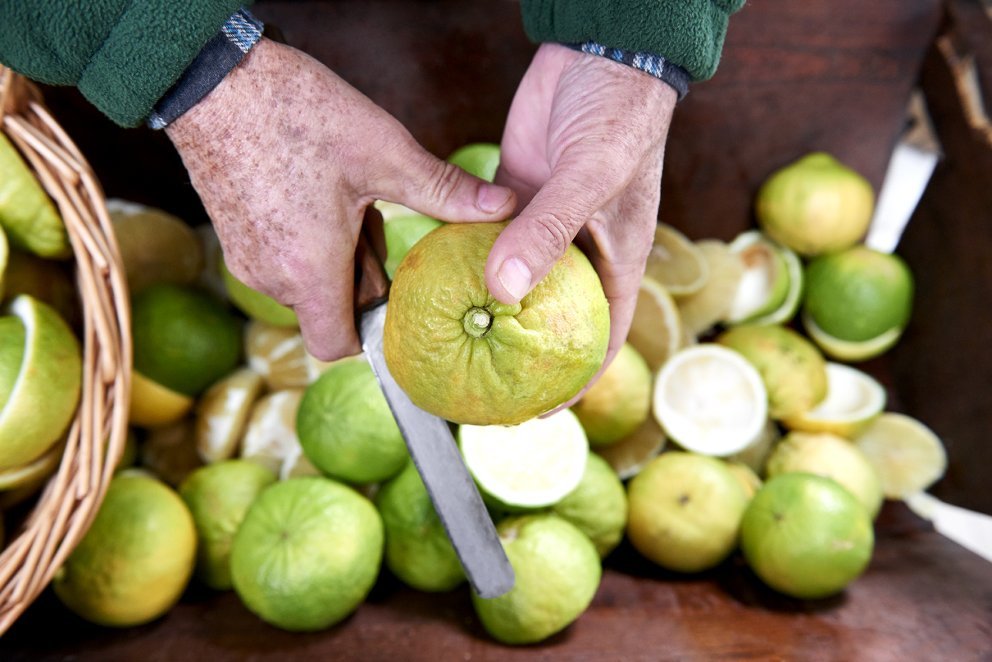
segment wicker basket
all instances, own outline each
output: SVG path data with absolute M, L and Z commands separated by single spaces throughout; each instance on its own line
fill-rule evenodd
M 45 587 L 87 530 L 103 498 L 126 440 L 131 368 L 130 311 L 124 272 L 101 188 L 82 154 L 43 106 L 38 89 L 9 70 L 0 68 L 0 128 L 21 152 L 61 212 L 74 252 L 75 276 L 82 309 L 83 376 L 79 406 L 69 430 L 60 466 L 47 482 L 21 527 L 9 532 L 8 541 L 0 556 L 0 634 L 4 633 Z

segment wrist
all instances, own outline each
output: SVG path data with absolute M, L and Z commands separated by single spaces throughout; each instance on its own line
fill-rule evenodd
M 608 47 L 593 41 L 588 41 L 576 44 L 564 44 L 570 48 L 588 54 L 606 58 L 623 65 L 628 66 L 651 76 L 669 85 L 677 94 L 678 100 L 683 99 L 688 92 L 691 76 L 685 69 L 656 54 Z

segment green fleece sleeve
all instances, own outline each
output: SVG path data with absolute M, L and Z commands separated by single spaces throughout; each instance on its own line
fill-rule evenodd
M 243 0 L 200 0 L 189 2 L 176 2 L 168 0 L 88 0 L 82 1 L 50 0 L 0 0 L 0 62 L 31 79 L 47 84 L 76 86 L 85 97 L 112 120 L 123 126 L 137 126 L 146 118 L 154 105 L 181 75 L 203 46 L 238 8 L 250 3 Z
M 523 20 L 528 37 L 535 42 L 551 42 L 574 44 L 592 41 L 607 47 L 659 55 L 686 70 L 694 80 L 706 80 L 715 73 L 722 49 L 729 16 L 743 5 L 745 0 L 521 0 Z

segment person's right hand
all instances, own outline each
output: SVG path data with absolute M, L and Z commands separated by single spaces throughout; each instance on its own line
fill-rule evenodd
M 263 39 L 229 75 L 204 99 L 167 128 L 220 239 L 228 269 L 240 280 L 295 310 L 308 351 L 318 359 L 329 360 L 359 352 L 353 309 L 354 255 L 365 209 L 376 199 L 398 202 L 426 215 L 449 221 L 495 221 L 507 218 L 516 206 L 511 190 L 484 182 L 426 152 L 399 122 L 320 63 L 297 50 Z

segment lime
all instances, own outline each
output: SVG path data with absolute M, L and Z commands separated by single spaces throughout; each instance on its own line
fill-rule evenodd
M 447 161 L 482 179 L 491 182 L 493 181 L 500 162 L 500 146 L 493 143 L 480 142 L 463 145 L 448 156 Z
M 885 412 L 853 438 L 853 442 L 864 454 L 880 478 L 883 494 L 891 499 L 904 499 L 916 493 L 927 489 L 944 475 L 947 465 L 947 455 L 943 444 L 938 436 L 922 422 L 908 415 L 894 412 Z
M 186 417 L 173 423 L 149 429 L 142 441 L 138 450 L 139 464 L 154 475 L 172 487 L 178 487 L 191 472 L 202 466 L 203 462 L 198 453 L 193 432 L 194 422 L 192 418 Z
M 72 250 L 64 224 L 52 201 L 7 136 L 0 133 L 0 225 L 11 245 L 42 257 L 60 259 L 70 257 Z
M 676 302 L 664 286 L 645 275 L 640 284 L 633 318 L 627 341 L 646 361 L 652 373 L 656 372 L 668 358 L 682 346 L 684 331 L 680 312 Z
M 613 444 L 634 432 L 650 415 L 652 376 L 647 364 L 638 352 L 629 343 L 625 343 L 599 378 L 572 408 L 586 432 L 590 445 L 594 447 Z
M 181 219 L 162 210 L 127 201 L 113 199 L 106 201 L 120 252 L 130 293 L 135 294 L 150 285 L 158 283 L 192 284 L 196 280 L 204 266 L 205 257 L 202 245 L 195 231 Z
M 440 221 L 420 214 L 413 214 L 406 216 L 397 217 L 384 222 L 383 229 L 385 239 L 387 255 L 384 266 L 387 276 L 392 279 L 397 267 L 412 247 L 422 238 L 430 232 L 444 224 Z
M 704 454 L 722 456 L 740 452 L 756 441 L 763 430 L 768 416 L 768 396 L 759 372 L 739 353 L 714 343 L 703 343 L 679 351 L 663 366 L 656 379 L 653 396 L 653 414 L 669 437 L 685 449 Z
M 731 250 L 730 245 L 718 240 L 703 240 L 695 242 L 707 263 L 709 276 L 703 286 L 695 293 L 678 297 L 678 308 L 684 326 L 689 334 L 695 337 L 705 333 L 727 318 L 744 274 L 744 263 L 739 254 Z
M 825 360 L 815 345 L 798 333 L 787 327 L 779 325 L 756 325 L 752 324 L 734 327 L 722 333 L 717 339 L 719 343 L 738 352 L 757 368 L 767 391 L 769 404 L 769 415 L 776 419 L 795 415 L 813 408 L 823 400 L 827 392 L 827 380 Z
M 609 337 L 609 308 L 597 274 L 588 259 L 573 245 L 538 285 L 516 305 L 498 303 L 487 290 L 484 271 L 488 253 L 505 223 L 449 223 L 431 232 L 412 248 L 395 273 L 385 322 L 383 351 L 392 376 L 418 406 L 452 422 L 479 425 L 520 423 L 546 412 L 577 394 L 603 365 Z
M 242 312 L 251 319 L 259 320 L 275 326 L 298 327 L 298 320 L 296 314 L 291 308 L 280 303 L 271 297 L 248 286 L 232 274 L 228 269 L 225 263 L 221 260 L 219 266 L 222 278 L 229 300 Z
M 755 207 L 758 224 L 769 237 L 804 256 L 812 256 L 842 250 L 855 244 L 866 232 L 874 210 L 874 193 L 870 184 L 866 179 L 828 154 L 819 152 L 810 154 L 775 172 L 766 180 L 757 193 Z
M 279 482 L 265 489 L 252 504 L 236 533 L 231 550 L 230 565 L 234 589 L 248 609 L 270 624 L 286 630 L 315 631 L 329 627 L 352 613 L 365 598 L 378 576 L 383 552 L 383 525 L 376 509 L 369 501 L 351 488 L 324 477 L 298 477 Z
M 546 507 L 558 502 L 578 486 L 584 473 L 589 453 L 586 436 L 576 416 L 570 410 L 566 409 L 544 418 L 536 418 L 514 426 L 478 426 L 465 424 L 458 428 L 458 441 L 466 465 L 485 497 L 508 510 L 516 510 Z
M 853 367 L 840 363 L 826 362 L 827 393 L 823 400 L 813 408 L 784 418 L 782 422 L 790 429 L 812 432 L 830 432 L 848 439 L 869 424 L 882 412 L 886 405 L 887 397 L 886 391 L 879 382 L 869 375 Z
M 191 287 L 168 284 L 156 284 L 146 288 L 132 298 L 132 322 L 134 353 L 134 368 L 150 379 L 174 391 L 192 396 L 198 395 L 214 382 L 233 370 L 241 357 L 241 326 L 237 319 L 213 298 Z
M 0 396 L 7 394 L 0 401 L 0 470 L 20 466 L 38 458 L 62 436 L 74 416 L 80 395 L 82 378 L 82 358 L 79 343 L 70 329 L 54 309 L 29 295 L 18 295 L 9 306 L 11 321 L 4 321 L 0 341 Z
M 564 629 L 577 620 L 590 604 L 598 588 L 602 572 L 599 556 L 591 541 L 572 524 L 553 514 L 533 514 L 504 519 L 498 526 L 497 530 L 515 575 L 514 587 L 504 595 L 489 600 L 472 593 L 472 600 L 475 611 L 487 632 L 498 641 L 508 644 L 526 644 L 539 642 Z
M 698 292 L 705 284 L 709 276 L 708 264 L 700 248 L 688 239 L 682 232 L 667 224 L 659 223 L 656 229 L 654 240 L 646 265 L 645 275 L 661 284 L 673 295 L 684 296 Z
M 883 253 L 861 245 L 844 251 L 825 255 L 812 261 L 806 270 L 806 291 L 803 304 L 803 320 L 812 338 L 830 355 L 840 360 L 857 361 L 877 356 L 895 344 L 910 318 L 914 293 L 913 277 L 906 263 L 898 255 Z
M 86 534 L 52 580 L 55 593 L 66 606 L 85 619 L 106 626 L 129 627 L 148 622 L 166 613 L 179 599 L 193 572 L 196 552 L 196 532 L 192 518 L 182 499 L 171 489 L 156 479 L 131 471 L 122 472 L 112 479 L 103 502 Z
M 736 548 L 740 521 L 748 502 L 748 497 L 743 486 L 724 460 L 693 453 L 670 451 L 658 456 L 628 484 L 629 513 L 627 535 L 634 547 L 648 559 L 665 568 L 685 573 L 699 572 L 718 565 Z
M 741 548 L 748 563 L 761 580 L 779 592 L 802 599 L 815 599 L 830 596 L 842 590 L 865 570 L 871 558 L 874 542 L 872 522 L 861 503 L 849 492 L 832 479 L 806 473 L 787 473 L 769 479 L 751 500 L 741 523 Z
M 19 250 L 12 250 L 8 253 L 6 268 L 2 276 L 4 301 L 9 301 L 21 294 L 27 294 L 49 305 L 57 311 L 70 327 L 75 329 L 82 327 L 81 300 L 74 281 L 71 262 L 50 260 Z
M 258 399 L 252 407 L 241 442 L 240 457 L 265 466 L 283 479 L 287 478 L 290 472 L 299 462 L 299 458 L 303 452 L 296 430 L 297 415 L 303 396 L 303 389 L 286 389 L 279 391 L 268 393 Z
M 627 500 L 625 487 L 610 465 L 603 458 L 591 453 L 588 458 L 584 474 L 577 487 L 552 507 L 553 512 L 573 524 L 592 541 L 601 558 L 606 557 L 619 543 L 623 537 L 627 521 Z
M 54 446 L 38 458 L 18 467 L 0 470 L 0 491 L 12 490 L 31 485 L 38 485 L 52 474 L 58 467 L 63 456 L 65 445 L 61 443 Z
M 369 483 L 383 481 L 399 473 L 409 457 L 404 440 L 369 364 L 363 357 L 335 363 L 306 389 L 297 416 L 297 432 L 304 451 L 312 463 L 327 475 L 351 483 Z
M 136 370 L 132 373 L 128 420 L 131 425 L 148 428 L 157 427 L 175 422 L 182 418 L 192 409 L 194 401 L 191 396 L 174 391 L 146 377 Z
M 866 456 L 857 446 L 842 438 L 829 433 L 813 433 L 789 432 L 776 446 L 766 463 L 766 474 L 770 478 L 780 474 L 792 472 L 805 472 L 832 478 L 849 491 L 861 502 L 869 516 L 875 518 L 884 499 L 878 475 Z
M 178 491 L 191 512 L 198 537 L 196 572 L 199 579 L 209 587 L 220 590 L 231 589 L 230 555 L 233 538 L 248 509 L 264 488 L 276 481 L 276 475 L 260 465 L 243 460 L 234 459 L 221 461 L 198 469 L 191 473 L 181 485 Z
M 436 592 L 449 591 L 465 581 L 465 575 L 457 555 L 437 514 L 415 465 L 409 460 L 403 470 L 396 476 L 383 484 L 375 496 L 375 503 L 382 518 L 385 532 L 385 562 L 390 571 L 406 584 L 421 591 Z
M 770 239 L 758 231 L 749 231 L 738 236 L 730 245 L 730 249 L 739 256 L 745 267 L 727 315 L 727 321 L 732 324 L 746 323 L 759 324 L 778 324 L 786 322 L 794 316 L 800 304 L 803 285 L 803 267 L 799 256 L 789 248 Z
M 243 436 L 253 407 L 264 391 L 263 378 L 249 368 L 240 368 L 216 382 L 202 395 L 196 406 L 194 433 L 196 447 L 203 461 L 209 463 L 234 457 Z
M 610 465 L 621 480 L 626 480 L 634 476 L 642 470 L 644 466 L 660 453 L 666 445 L 667 437 L 653 416 L 649 416 L 634 432 L 619 441 L 608 446 L 602 446 L 592 450 Z
M 253 319 L 246 325 L 244 337 L 245 350 L 248 366 L 254 371 L 262 376 L 268 389 L 274 391 L 292 388 L 304 388 L 315 380 L 330 364 L 316 359 L 307 353 L 301 333 L 297 328 L 273 326 Z

